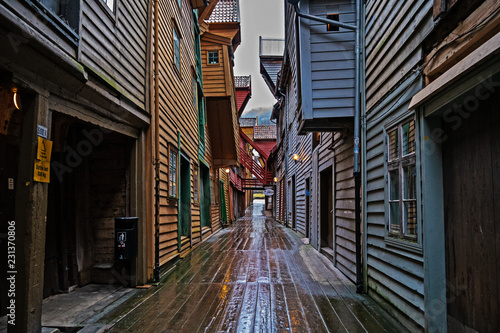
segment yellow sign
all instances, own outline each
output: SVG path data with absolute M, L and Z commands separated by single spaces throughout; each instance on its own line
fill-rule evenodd
M 50 162 L 44 161 L 39 161 L 35 160 L 34 167 L 34 181 L 48 183 L 50 182 Z
M 51 156 L 52 146 L 53 142 L 49 140 L 38 137 L 37 159 L 41 161 L 45 161 L 50 162 Z

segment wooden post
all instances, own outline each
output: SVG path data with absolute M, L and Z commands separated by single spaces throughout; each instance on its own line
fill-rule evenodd
M 8 326 L 8 332 L 41 332 L 41 321 L 44 277 L 45 241 L 48 188 L 48 183 L 33 182 L 34 166 L 34 161 L 36 157 L 37 143 L 37 124 L 47 127 L 50 134 L 50 116 L 46 97 L 41 95 L 35 95 L 23 98 L 23 116 L 22 135 L 19 160 L 19 170 L 17 182 L 15 211 L 16 233 L 16 291 L 15 300 L 16 309 L 15 326 Z

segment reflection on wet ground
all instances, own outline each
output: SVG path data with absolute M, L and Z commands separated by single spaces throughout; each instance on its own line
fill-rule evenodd
M 312 247 L 303 243 L 298 235 L 263 214 L 263 203 L 256 202 L 247 211 L 246 215 L 231 226 L 207 240 L 185 258 L 163 279 L 161 287 L 132 309 L 128 309 L 109 329 L 113 332 L 279 332 L 283 331 L 306 332 L 404 332 L 405 330 L 367 296 L 356 294 L 354 285 L 349 281 Z

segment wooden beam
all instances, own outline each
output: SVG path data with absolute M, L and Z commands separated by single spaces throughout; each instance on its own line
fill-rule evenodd
M 409 109 L 414 109 L 420 106 L 437 94 L 458 80 L 471 70 L 495 55 L 500 53 L 500 32 L 478 48 L 434 81 L 427 86 L 413 97 L 410 104 Z
M 486 0 L 481 6 L 468 17 L 451 33 L 427 56 L 425 62 L 428 63 L 424 70 L 424 74 L 428 77 L 430 82 L 437 76 L 446 71 L 472 51 L 479 45 L 483 43 L 500 31 L 500 12 L 490 18 L 482 28 L 468 33 L 472 28 L 500 7 L 500 2 L 493 0 Z M 463 35 L 463 37 L 455 41 L 456 37 Z

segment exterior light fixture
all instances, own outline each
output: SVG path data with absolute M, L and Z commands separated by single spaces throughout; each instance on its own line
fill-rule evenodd
M 277 182 L 278 180 L 277 176 L 276 178 L 275 176 L 273 179 L 274 182 Z
M 300 158 L 300 157 L 297 153 L 293 155 L 292 158 L 294 161 L 298 161 Z
M 225 171 L 226 173 L 230 173 L 230 168 L 226 168 Z
M 13 102 L 15 107 L 19 110 L 20 108 L 18 103 L 17 88 L 13 88 L 12 90 L 13 94 Z

